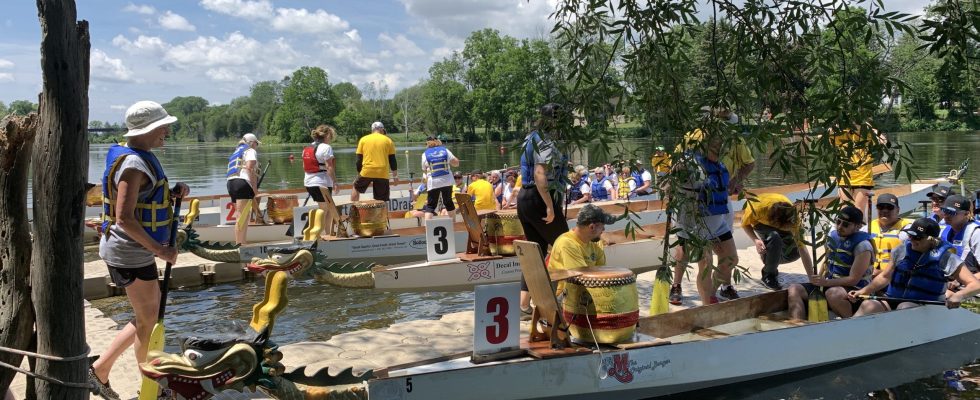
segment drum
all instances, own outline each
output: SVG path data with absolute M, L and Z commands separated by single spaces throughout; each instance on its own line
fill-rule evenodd
M 634 334 L 639 315 L 638 298 L 635 275 L 629 269 L 616 267 L 596 267 L 577 269 L 582 275 L 570 278 L 564 286 L 566 291 L 563 303 L 563 315 L 569 326 L 569 333 L 575 339 L 583 342 L 612 344 L 630 341 Z
M 388 211 L 387 202 L 376 200 L 363 201 L 353 202 L 351 209 L 351 225 L 354 233 L 362 237 L 371 237 L 384 234 L 388 229 Z
M 293 209 L 299 206 L 297 195 L 271 195 L 267 201 L 267 216 L 276 224 L 292 223 L 293 219 Z
M 486 231 L 490 250 L 492 255 L 511 256 L 516 254 L 513 242 L 515 240 L 526 240 L 520 220 L 518 218 L 516 210 L 503 210 L 489 214 L 484 217 Z

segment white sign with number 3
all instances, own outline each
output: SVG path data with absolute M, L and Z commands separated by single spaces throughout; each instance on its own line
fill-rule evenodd
M 434 218 L 425 221 L 426 229 L 426 240 L 427 260 L 430 262 L 452 259 L 456 258 L 455 249 L 455 233 L 453 229 L 453 220 L 446 218 Z
M 520 324 L 520 283 L 507 283 L 476 286 L 474 315 L 475 319 L 474 332 L 474 354 L 490 354 L 519 348 Z

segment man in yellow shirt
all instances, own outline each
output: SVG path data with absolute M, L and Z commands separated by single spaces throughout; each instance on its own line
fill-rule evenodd
M 386 136 L 385 128 L 381 122 L 377 121 L 371 125 L 372 132 L 359 140 L 356 150 L 356 166 L 358 175 L 353 185 L 355 189 L 352 193 L 351 200 L 356 202 L 359 198 L 359 194 L 365 193 L 369 186 L 373 186 L 373 198 L 377 200 L 388 201 L 390 196 L 389 169 L 392 178 L 397 178 L 397 164 L 395 154 L 395 148 L 392 140 Z
M 552 247 L 547 267 L 554 270 L 573 269 L 601 266 L 605 265 L 606 261 L 603 244 L 599 240 L 605 229 L 605 225 L 615 223 L 617 218 L 604 212 L 600 207 L 587 203 L 580 211 L 577 217 L 577 223 L 575 227 L 559 236 Z M 563 286 L 559 283 L 559 292 Z
M 892 251 L 908 239 L 908 234 L 902 231 L 913 223 L 912 219 L 901 218 L 898 199 L 894 194 L 887 193 L 879 196 L 876 205 L 878 212 L 878 218 L 872 221 L 869 227 L 869 232 L 873 237 L 872 241 L 876 252 L 873 264 L 873 276 L 876 276 L 891 266 L 892 262 L 891 257 Z
M 887 138 L 879 131 L 868 125 L 862 126 L 858 125 L 851 129 L 846 129 L 836 132 L 832 132 L 832 139 L 835 146 L 844 154 L 850 154 L 849 164 L 852 169 L 846 173 L 846 177 L 838 182 L 840 188 L 839 193 L 840 199 L 851 203 L 856 207 L 860 209 L 871 205 L 867 204 L 871 192 L 874 188 L 873 166 L 874 162 L 871 153 L 876 141 L 883 145 L 887 143 Z
M 790 200 L 784 195 L 775 193 L 763 193 L 747 200 L 742 217 L 742 228 L 746 234 L 753 242 L 764 264 L 762 271 L 762 282 L 771 289 L 780 291 L 781 287 L 778 281 L 778 265 L 801 259 L 806 271 L 812 271 L 812 261 L 802 238 L 802 229 L 796 209 Z
M 499 209 L 499 204 L 494 194 L 494 190 L 493 185 L 484 179 L 484 174 L 480 171 L 474 171 L 471 175 L 471 181 L 465 192 L 474 198 L 474 206 L 477 211 L 484 210 L 495 210 Z

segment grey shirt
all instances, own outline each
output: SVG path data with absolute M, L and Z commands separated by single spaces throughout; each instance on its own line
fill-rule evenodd
M 109 227 L 108 234 L 103 234 L 100 239 L 99 256 L 110 266 L 118 268 L 139 268 L 155 264 L 155 255 L 133 239 L 118 225 L 113 224 Z M 150 167 L 139 156 L 129 154 L 123 161 L 112 180 L 117 186 L 124 171 L 131 169 L 137 169 L 149 178 L 148 183 L 140 187 L 138 197 L 141 202 L 149 198 L 156 183 L 155 176 Z

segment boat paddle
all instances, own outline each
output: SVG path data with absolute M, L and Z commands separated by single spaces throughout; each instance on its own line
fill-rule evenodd
M 858 297 L 862 299 L 872 300 L 887 301 L 906 302 L 910 302 L 929 305 L 946 305 L 946 301 L 928 300 L 923 300 L 906 298 L 892 297 L 888 296 L 866 295 L 859 295 Z M 959 304 L 972 304 L 977 303 L 977 298 L 971 298 L 973 299 L 963 301 Z
M 808 321 L 815 322 L 823 322 L 829 320 L 829 314 L 827 302 L 822 287 L 817 287 L 808 295 Z M 811 242 L 812 266 L 812 272 L 815 277 L 819 274 L 817 266 L 816 233 L 816 226 L 817 222 L 814 213 L 816 206 L 816 199 L 805 199 L 809 205 Z
M 660 267 L 655 275 L 652 292 L 649 312 L 650 316 L 662 314 L 669 312 L 669 295 L 671 284 L 666 278 L 671 271 L 671 257 L 669 254 L 669 239 L 672 219 L 672 215 L 668 206 L 666 212 L 666 228 L 663 240 L 663 256 L 665 261 L 665 265 Z
M 165 268 L 158 312 L 158 321 L 154 326 L 149 337 L 147 351 L 162 351 L 164 347 L 165 336 L 164 317 L 172 267 L 173 263 L 167 262 Z M 158 398 L 158 386 L 156 381 L 143 375 L 139 398 L 141 400 L 152 400 Z M 168 247 L 174 248 L 175 244 L 178 224 L 181 204 L 181 198 L 174 199 L 174 208 L 169 240 Z
M 251 219 L 252 203 L 256 202 L 255 198 L 245 203 L 241 211 L 240 209 L 238 218 L 236 222 L 236 228 L 241 229 L 247 226 L 249 219 Z M 268 169 L 271 164 L 271 159 L 267 163 L 265 168 L 261 174 L 258 181 L 256 185 L 255 193 L 256 197 L 258 194 L 258 190 L 265 176 Z M 263 223 L 264 221 L 264 215 L 263 217 Z

